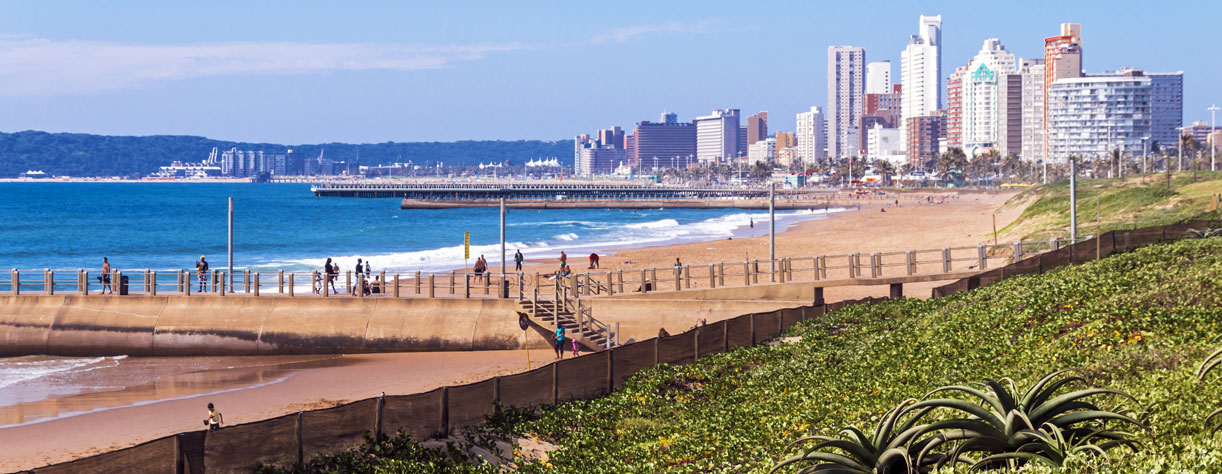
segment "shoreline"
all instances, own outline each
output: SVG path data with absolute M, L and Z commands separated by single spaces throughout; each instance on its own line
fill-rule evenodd
M 0 460 L 0 471 L 29 469 L 128 446 L 173 433 L 197 429 L 205 400 L 215 402 L 231 425 L 378 395 L 383 391 L 389 394 L 407 394 L 525 370 L 527 351 L 482 351 L 470 352 L 368 354 L 342 356 L 350 365 L 302 370 L 274 383 L 182 399 L 157 399 L 25 425 L 0 428 L 0 442 L 6 446 L 6 456 Z M 1022 208 L 999 210 L 1011 194 L 957 192 L 942 204 L 918 205 L 904 201 L 897 207 L 893 201 L 863 200 L 861 211 L 832 213 L 823 218 L 793 222 L 777 231 L 776 248 L 778 256 L 802 256 L 867 251 L 888 251 L 983 243 L 990 231 L 994 212 L 1001 227 L 1017 217 Z M 760 229 L 761 234 L 718 240 L 649 245 L 611 249 L 601 260 L 601 271 L 670 266 L 676 257 L 691 265 L 767 256 L 767 230 Z M 829 288 L 825 296 L 828 302 L 888 294 L 886 286 Z M 558 257 L 527 260 L 524 271 L 551 271 L 557 266 Z M 926 297 L 939 282 L 905 285 L 905 297 Z M 579 271 L 585 271 L 585 255 L 571 255 L 569 262 Z M 549 351 L 528 351 L 535 362 L 551 361 Z M 499 272 L 499 266 L 489 265 L 489 272 Z M 107 433 L 100 439 L 95 433 Z

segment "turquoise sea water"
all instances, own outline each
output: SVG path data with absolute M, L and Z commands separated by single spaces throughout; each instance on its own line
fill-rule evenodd
M 376 270 L 409 272 L 452 269 L 463 267 L 463 232 L 471 232 L 472 259 L 483 253 L 493 266 L 499 262 L 498 210 L 494 208 L 443 210 L 400 210 L 399 199 L 314 198 L 306 184 L 195 183 L 0 183 L 0 269 L 98 269 L 105 255 L 116 269 L 191 269 L 196 258 L 205 254 L 215 267 L 225 264 L 227 196 L 235 199 L 235 268 L 301 270 L 317 270 L 328 256 L 336 259 L 345 268 L 351 268 L 358 256 L 370 260 Z M 562 249 L 571 255 L 628 247 L 719 239 L 766 232 L 767 213 L 723 210 L 511 210 L 507 217 L 507 254 L 520 248 L 528 258 L 556 257 Z M 790 221 L 823 217 L 822 211 L 778 211 L 779 230 Z

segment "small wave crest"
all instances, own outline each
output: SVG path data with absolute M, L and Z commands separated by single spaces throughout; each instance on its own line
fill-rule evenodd
M 116 366 L 125 356 L 82 358 L 67 358 L 36 356 L 0 359 L 0 389 L 30 381 L 54 375 L 67 374 L 74 372 L 86 372 L 102 368 Z

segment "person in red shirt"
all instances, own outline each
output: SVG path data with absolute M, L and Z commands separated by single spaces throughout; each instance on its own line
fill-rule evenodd
M 599 256 L 595 253 L 591 253 L 589 257 L 589 269 L 594 269 L 599 268 Z

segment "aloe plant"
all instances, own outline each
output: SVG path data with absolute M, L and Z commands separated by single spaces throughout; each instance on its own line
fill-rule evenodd
M 928 456 L 922 460 L 915 459 L 913 455 L 924 448 L 929 439 L 913 442 L 917 437 L 926 432 L 925 425 L 917 425 L 918 421 L 935 408 L 931 407 L 911 409 L 917 399 L 907 399 L 885 413 L 870 436 L 855 427 L 844 428 L 839 434 L 839 438 L 816 435 L 802 438 L 791 444 L 800 444 L 815 441 L 819 442 L 802 454 L 783 460 L 769 472 L 775 472 L 784 467 L 794 464 L 815 464 L 799 470 L 797 474 L 832 473 L 891 474 L 922 473 L 931 471 L 935 464 L 941 460 L 940 455 Z
M 1197 371 L 1197 377 L 1201 382 L 1205 382 L 1210 373 L 1216 369 L 1222 366 L 1222 349 L 1219 349 L 1207 357 L 1202 363 Z M 1222 407 L 1220 407 L 1207 415 L 1204 421 L 1205 426 L 1211 436 L 1222 430 Z
M 1007 464 L 1019 464 L 1038 457 L 1053 459 L 1065 449 L 1055 441 L 1059 439 L 1072 439 L 1072 446 L 1096 446 L 1101 451 L 1118 446 L 1136 447 L 1135 436 L 1127 432 L 1107 429 L 1108 421 L 1144 428 L 1140 422 L 1121 412 L 1106 410 L 1084 399 L 1104 395 L 1113 395 L 1135 401 L 1132 397 L 1121 391 L 1099 388 L 1087 388 L 1056 395 L 1063 388 L 1086 381 L 1078 376 L 1060 377 L 1069 370 L 1061 370 L 1047 375 L 1021 394 L 1012 379 L 1002 377 L 1001 381 L 986 379 L 980 388 L 959 385 L 938 388 L 926 395 L 926 399 L 911 406 L 908 410 L 922 410 L 926 408 L 943 408 L 963 413 L 968 416 L 929 423 L 915 438 L 927 433 L 939 433 L 926 443 L 918 453 L 917 460 L 922 462 L 926 456 L 942 456 L 942 462 L 973 462 L 975 468 L 998 467 Z M 968 395 L 975 401 L 953 398 L 928 399 L 938 393 L 956 393 Z M 944 456 L 935 453 L 934 449 L 945 443 L 954 443 L 954 448 Z M 984 455 L 978 462 L 967 457 L 970 452 Z
M 1207 228 L 1203 229 L 1193 229 L 1186 232 L 1184 237 L 1191 238 L 1210 238 L 1222 236 L 1222 228 Z
M 1139 446 L 1133 439 L 1136 435 L 1128 432 L 1101 430 L 1091 431 L 1085 436 L 1067 435 L 1063 429 L 1051 424 L 1045 424 L 1041 428 L 1030 433 L 1030 440 L 1012 452 L 1001 453 L 985 457 L 973 465 L 974 471 L 1002 464 L 1016 465 L 1030 463 L 1043 465 L 1049 467 L 1062 467 L 1067 458 L 1075 454 L 1103 455 L 1106 450 L 1122 445 L 1135 449 Z

